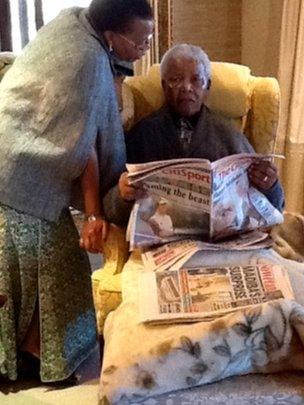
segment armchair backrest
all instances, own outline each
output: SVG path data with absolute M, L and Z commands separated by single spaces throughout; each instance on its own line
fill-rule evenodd
M 255 77 L 251 75 L 249 67 L 230 63 L 218 62 L 212 62 L 212 83 L 210 93 L 207 104 L 209 108 L 220 113 L 233 121 L 237 128 L 246 135 L 257 152 L 262 153 L 271 153 L 274 151 L 279 114 L 280 93 L 278 81 L 274 78 Z M 161 107 L 164 101 L 164 97 L 161 85 L 159 64 L 152 66 L 150 70 L 146 76 L 135 76 L 126 80 L 125 85 L 132 91 L 134 106 L 134 123 Z

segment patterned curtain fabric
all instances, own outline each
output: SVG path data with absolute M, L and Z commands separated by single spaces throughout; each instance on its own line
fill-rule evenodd
M 11 19 L 10 4 L 9 0 L 0 0 L 0 51 L 12 51 L 12 46 L 11 25 Z
M 281 153 L 285 155 L 285 159 L 280 167 L 282 179 L 286 194 L 286 210 L 304 214 L 304 122 L 303 118 L 304 114 L 304 62 L 304 2 L 301 0 L 284 0 L 282 23 L 279 69 L 279 79 L 282 97 L 281 106 L 282 104 L 278 135 L 277 152 Z
M 142 59 L 136 62 L 134 67 L 136 75 L 146 75 L 150 67 L 155 63 L 159 63 L 163 55 L 166 51 L 170 47 L 172 42 L 171 31 L 171 0 L 150 0 L 150 3 L 153 8 L 154 12 L 155 26 L 155 31 L 150 50 L 146 54 Z

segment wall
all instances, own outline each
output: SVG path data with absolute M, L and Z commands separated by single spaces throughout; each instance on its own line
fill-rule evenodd
M 225 61 L 244 64 L 250 66 L 253 74 L 264 76 L 277 76 L 279 60 L 280 37 L 282 14 L 284 0 L 171 0 L 172 6 L 172 37 L 173 43 L 188 42 L 201 46 L 209 55 L 211 60 Z
M 239 63 L 241 62 L 241 37 L 242 0 L 172 0 L 172 38 L 174 44 L 184 42 L 192 43 L 201 46 L 208 54 L 211 60 L 225 61 Z
M 250 66 L 253 74 L 264 76 L 273 76 L 277 77 L 279 62 L 280 37 L 283 5 L 284 0 L 242 0 L 242 50 L 241 63 Z

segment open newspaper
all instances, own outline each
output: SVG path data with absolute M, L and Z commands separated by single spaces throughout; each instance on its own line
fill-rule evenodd
M 248 180 L 247 169 L 254 162 L 272 158 L 268 156 L 255 154 L 240 154 L 229 156 L 213 162 L 203 159 L 178 159 L 153 162 L 142 164 L 127 165 L 129 182 L 143 190 L 143 195 L 135 202 L 130 219 L 128 229 L 131 250 L 137 247 L 147 247 L 180 239 L 191 236 L 209 242 L 214 242 L 241 233 L 272 226 L 283 221 L 283 216 L 260 191 L 250 185 Z
M 268 264 L 256 265 L 221 267 L 210 267 L 188 268 L 159 272 L 143 272 L 139 280 L 140 318 L 141 322 L 156 323 L 167 323 L 190 322 L 205 320 L 210 320 L 241 308 L 244 308 L 282 298 L 293 299 L 294 296 L 286 269 L 279 266 Z

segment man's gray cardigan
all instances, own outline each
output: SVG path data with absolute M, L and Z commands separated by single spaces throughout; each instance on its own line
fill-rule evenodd
M 254 150 L 244 135 L 238 132 L 234 126 L 227 120 L 203 106 L 197 123 L 195 127 L 191 142 L 187 153 L 184 152 L 179 139 L 178 128 L 168 107 L 164 107 L 141 121 L 126 135 L 127 151 L 127 159 L 129 163 L 141 163 L 168 159 L 183 158 L 187 157 L 194 158 L 202 158 L 214 161 L 229 155 L 240 153 L 254 153 Z M 108 219 L 121 225 L 125 224 L 129 216 L 131 204 L 123 201 L 119 196 L 118 188 L 114 187 L 105 197 Z M 284 202 L 284 194 L 280 183 L 276 182 L 270 190 L 262 191 L 272 204 L 282 212 Z
M 29 214 L 52 221 L 57 220 L 63 208 L 72 204 L 71 197 L 72 185 L 85 168 L 92 148 L 96 147 L 100 166 L 100 186 L 102 194 L 115 184 L 124 168 L 126 156 L 124 139 L 113 79 L 112 68 L 109 57 L 98 35 L 88 21 L 84 9 L 72 8 L 64 11 L 55 19 L 39 31 L 36 38 L 28 45 L 17 59 L 0 84 L 0 202 Z

